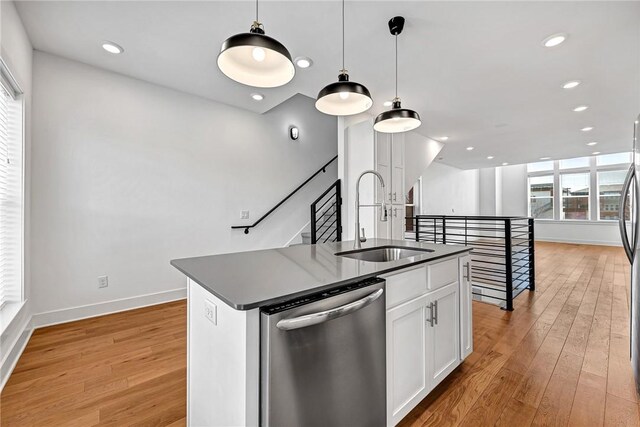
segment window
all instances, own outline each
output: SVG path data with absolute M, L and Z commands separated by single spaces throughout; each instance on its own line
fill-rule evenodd
M 23 186 L 23 146 L 22 103 L 20 94 L 3 61 L 0 58 L 0 309 L 8 303 L 22 301 L 22 237 L 23 233 L 22 216 Z
M 553 187 L 554 178 L 553 175 L 546 176 L 529 177 L 529 194 L 530 216 L 540 219 L 553 219 L 553 196 L 554 192 Z
M 590 173 L 574 173 L 572 174 L 562 174 L 560 177 L 560 183 L 562 194 L 562 205 L 561 219 L 580 220 L 589 220 L 589 214 Z
M 598 199 L 599 203 L 598 220 L 619 220 L 619 215 L 620 199 L 622 187 L 628 170 L 614 170 L 612 171 L 606 171 L 598 172 Z M 627 198 L 627 202 L 625 208 L 625 213 L 626 219 L 629 219 L 630 205 L 630 198 Z
M 529 163 L 527 166 L 528 173 L 529 172 L 549 171 L 553 170 L 554 166 L 554 162 L 552 161 L 545 161 L 543 162 Z
M 559 169 L 567 169 L 580 168 L 589 167 L 590 163 L 590 157 L 580 157 L 582 158 L 577 158 L 560 160 Z
M 597 165 L 600 166 L 610 165 L 627 164 L 631 163 L 631 153 L 627 152 L 623 153 L 619 153 L 602 155 L 597 156 Z
M 570 220 L 614 221 L 618 219 L 619 213 L 621 191 L 632 157 L 630 152 L 619 153 L 532 163 L 527 165 L 529 182 L 529 216 L 539 219 Z M 630 194 L 625 209 L 627 220 L 635 203 Z

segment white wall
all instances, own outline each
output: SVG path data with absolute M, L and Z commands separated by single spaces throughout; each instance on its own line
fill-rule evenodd
M 337 177 L 336 164 L 247 235 L 229 226 L 253 222 L 337 153 L 336 119 L 315 111 L 313 99 L 298 95 L 262 116 L 36 51 L 34 56 L 33 192 L 32 239 L 34 312 L 39 314 L 37 324 L 63 320 L 69 308 L 89 305 L 89 309 L 71 310 L 78 314 L 103 310 L 101 303 L 152 294 L 171 295 L 184 291 L 186 278 L 168 263 L 175 258 L 283 246 L 309 219 L 308 205 Z M 292 123 L 300 127 L 300 140 L 290 141 L 287 129 Z M 109 275 L 109 288 L 97 289 L 97 276 Z M 252 212 L 249 222 L 238 219 L 242 209 Z
M 25 122 L 24 127 L 25 135 L 24 166 L 25 170 L 24 185 L 24 266 L 23 279 L 25 303 L 20 306 L 10 322 L 4 317 L 4 313 L 0 314 L 0 388 L 2 387 L 28 338 L 31 330 L 31 305 L 32 295 L 30 271 L 30 221 L 30 171 L 31 167 L 30 156 L 31 147 L 32 95 L 32 46 L 13 3 L 9 1 L 0 1 L 0 54 L 23 91 L 23 95 L 25 111 Z
M 463 215 L 479 215 L 479 170 L 463 170 L 437 162 L 433 162 L 422 176 L 422 193 L 423 201 L 422 214 Z
M 497 187 L 498 177 L 496 173 L 496 168 L 483 168 L 478 170 L 479 176 L 479 214 L 485 216 L 493 216 L 500 215 L 498 211 L 498 200 Z
M 502 215 L 507 216 L 528 216 L 527 169 L 526 165 L 512 165 L 508 166 L 500 167 L 501 171 L 502 211 Z
M 444 145 L 440 142 L 434 140 L 423 136 L 415 132 L 404 132 L 405 156 L 405 190 L 407 193 L 415 185 L 418 180 L 428 168 L 442 149 Z

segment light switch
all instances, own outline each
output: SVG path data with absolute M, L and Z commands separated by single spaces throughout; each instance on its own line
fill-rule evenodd
M 205 317 L 215 325 L 217 325 L 217 306 L 212 302 L 208 300 L 205 300 Z

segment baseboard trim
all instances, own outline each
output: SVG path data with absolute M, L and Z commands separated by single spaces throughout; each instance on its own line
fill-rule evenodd
M 16 366 L 19 359 L 27 345 L 33 332 L 33 327 L 30 327 L 31 321 L 31 317 L 29 317 L 26 322 L 24 322 L 23 330 L 16 341 L 13 344 L 7 356 L 3 361 L 0 367 L 0 392 L 2 391 Z
M 563 243 L 576 244 L 589 245 L 608 246 L 612 246 L 621 247 L 622 246 L 621 242 L 615 241 L 609 241 L 587 240 L 574 239 L 542 238 L 536 237 L 535 241 L 547 242 L 556 243 Z
M 283 247 L 287 247 L 293 243 L 301 234 L 308 226 L 310 226 L 311 221 L 309 221 L 290 239 L 289 240 L 289 241 L 285 243 Z
M 32 321 L 34 329 L 54 325 L 120 312 L 169 302 L 186 298 L 187 292 L 186 287 L 183 288 L 132 297 L 115 300 L 99 303 L 34 314 Z

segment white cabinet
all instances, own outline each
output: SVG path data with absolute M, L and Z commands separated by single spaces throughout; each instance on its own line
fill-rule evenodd
M 470 262 L 469 256 L 449 258 L 424 266 L 410 268 L 402 271 L 385 275 L 387 294 L 387 318 L 386 323 L 387 345 L 387 425 L 393 426 L 400 422 L 424 397 L 460 364 L 472 350 L 471 311 L 470 299 L 461 298 L 462 294 L 470 295 L 468 280 L 464 274 L 466 262 Z
M 428 382 L 434 387 L 458 366 L 460 359 L 460 327 L 458 290 L 459 284 L 455 282 L 428 294 L 427 305 L 430 317 L 427 329 L 427 352 L 430 365 L 427 370 L 430 376 Z
M 404 240 L 405 217 L 404 164 L 404 136 L 379 133 L 375 132 L 375 166 L 377 171 L 381 174 L 385 182 L 386 194 L 383 194 L 380 188 L 377 189 L 376 198 L 376 203 L 382 202 L 383 198 L 389 205 L 389 216 L 387 222 L 381 222 L 378 218 L 376 229 L 376 237 Z
M 461 359 L 465 358 L 472 353 L 473 349 L 472 304 L 471 263 L 471 256 L 459 257 L 460 283 L 460 322 L 461 326 L 460 330 L 461 336 Z
M 426 297 L 424 296 L 405 303 L 387 312 L 386 328 L 387 346 L 387 414 L 390 424 L 394 425 L 410 412 L 426 395 L 430 391 L 428 382 L 427 337 L 426 328 L 427 310 Z

